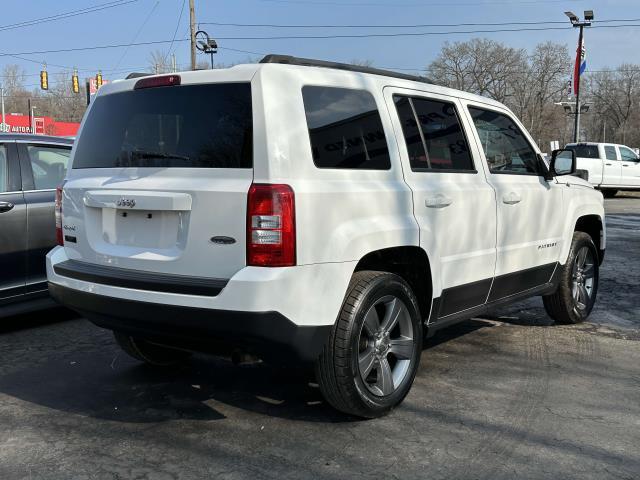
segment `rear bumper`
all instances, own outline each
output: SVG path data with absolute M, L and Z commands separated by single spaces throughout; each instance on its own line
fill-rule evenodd
M 227 280 L 210 279 L 210 283 L 203 283 L 198 279 L 151 273 L 156 262 L 149 262 L 151 268 L 147 271 L 113 268 L 102 265 L 79 262 L 69 258 L 64 247 L 55 247 L 47 256 L 47 276 L 50 283 L 82 292 L 110 298 L 161 305 L 168 308 L 187 307 L 209 311 L 260 313 L 265 312 L 278 312 L 297 326 L 333 326 L 342 304 L 356 262 L 314 264 L 280 268 L 244 267 Z M 209 317 L 210 321 L 217 321 L 217 317 Z
M 127 333 L 165 344 L 205 352 L 225 352 L 234 348 L 241 348 L 256 354 L 264 359 L 274 361 L 299 361 L 303 363 L 310 363 L 316 360 L 323 348 L 332 327 L 328 325 L 316 326 L 298 326 L 280 313 L 274 311 L 252 312 L 222 310 L 153 303 L 105 296 L 74 289 L 50 282 L 49 289 L 52 297 L 65 306 L 77 311 L 98 326 Z

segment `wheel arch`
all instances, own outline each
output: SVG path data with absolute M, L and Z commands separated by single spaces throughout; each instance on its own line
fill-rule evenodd
M 378 250 L 370 252 L 361 258 L 355 267 L 354 272 L 365 270 L 383 271 L 396 274 L 404 279 L 412 289 L 418 301 L 421 317 L 426 321 L 430 314 L 433 296 L 433 275 L 431 262 L 425 250 L 417 246 L 397 246 Z
M 598 214 L 590 214 L 586 215 L 583 215 L 577 218 L 574 228 L 574 232 L 578 231 L 586 233 L 591 237 L 598 251 L 598 256 L 599 264 L 603 263 L 605 251 L 605 231 L 603 219 Z

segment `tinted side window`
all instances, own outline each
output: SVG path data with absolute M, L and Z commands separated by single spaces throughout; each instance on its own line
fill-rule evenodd
M 390 169 L 390 160 L 388 148 L 380 116 L 374 99 L 371 93 L 365 91 L 328 87 L 306 86 L 302 89 L 303 99 L 314 164 L 320 168 L 365 169 Z
M 8 192 L 8 166 L 6 146 L 0 144 L 0 192 Z
M 38 145 L 28 145 L 27 149 L 32 169 L 35 189 L 54 189 L 61 184 L 65 176 L 68 164 L 71 149 L 63 147 Z
M 596 145 L 570 145 L 565 148 L 575 151 L 576 157 L 589 158 L 600 158 L 598 148 Z M 615 158 L 612 159 L 615 160 Z
M 604 147 L 605 151 L 606 159 L 611 160 L 617 160 L 616 151 L 614 146 L 606 146 Z
M 394 99 L 399 118 L 401 123 L 404 137 L 408 152 L 410 163 L 412 170 L 417 169 L 428 168 L 428 162 L 425 145 L 422 138 L 422 132 L 418 125 L 410 97 L 400 96 L 395 96 Z
M 475 171 L 466 139 L 459 120 L 455 106 L 449 102 L 396 96 L 395 99 L 409 153 L 412 170 L 440 170 Z
M 629 160 L 634 161 L 638 160 L 638 156 L 633 151 L 628 148 L 624 147 L 619 147 L 620 152 L 622 160 Z
M 508 116 L 497 112 L 475 108 L 469 108 L 491 172 L 496 173 L 511 173 L 541 175 L 538 158 L 535 151 L 529 143 L 520 129 Z

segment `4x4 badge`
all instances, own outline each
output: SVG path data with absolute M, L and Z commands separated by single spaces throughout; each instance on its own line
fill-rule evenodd
M 136 204 L 136 203 L 135 199 L 128 199 L 123 197 L 118 200 L 116 204 L 119 207 L 126 207 L 133 208 Z

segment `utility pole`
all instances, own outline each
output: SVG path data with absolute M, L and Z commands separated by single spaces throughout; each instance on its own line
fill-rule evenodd
M 173 73 L 176 73 L 177 71 L 177 66 L 176 57 L 175 53 L 172 53 L 172 69 Z
M 581 106 L 580 101 L 581 69 L 581 65 L 583 60 L 584 50 L 584 26 L 590 26 L 594 18 L 594 14 L 592 10 L 588 10 L 584 12 L 584 21 L 581 21 L 573 12 L 564 12 L 569 18 L 574 28 L 579 28 L 579 36 L 578 47 L 576 57 L 576 63 L 574 69 L 574 75 L 575 107 L 574 138 L 574 143 L 579 142 L 580 130 L 580 124 Z
M 31 98 L 29 98 L 28 101 L 28 108 L 29 122 L 29 126 L 32 130 L 33 128 L 33 111 L 31 103 Z M 33 130 L 30 132 L 33 133 Z
M 0 86 L 0 92 L 1 106 L 2 122 L 0 122 L 2 125 L 2 130 L 0 131 L 5 131 L 6 119 L 5 113 L 4 92 L 4 88 Z
M 195 0 L 189 0 L 190 22 L 190 52 L 191 66 L 191 70 L 196 70 L 196 31 L 195 8 Z

